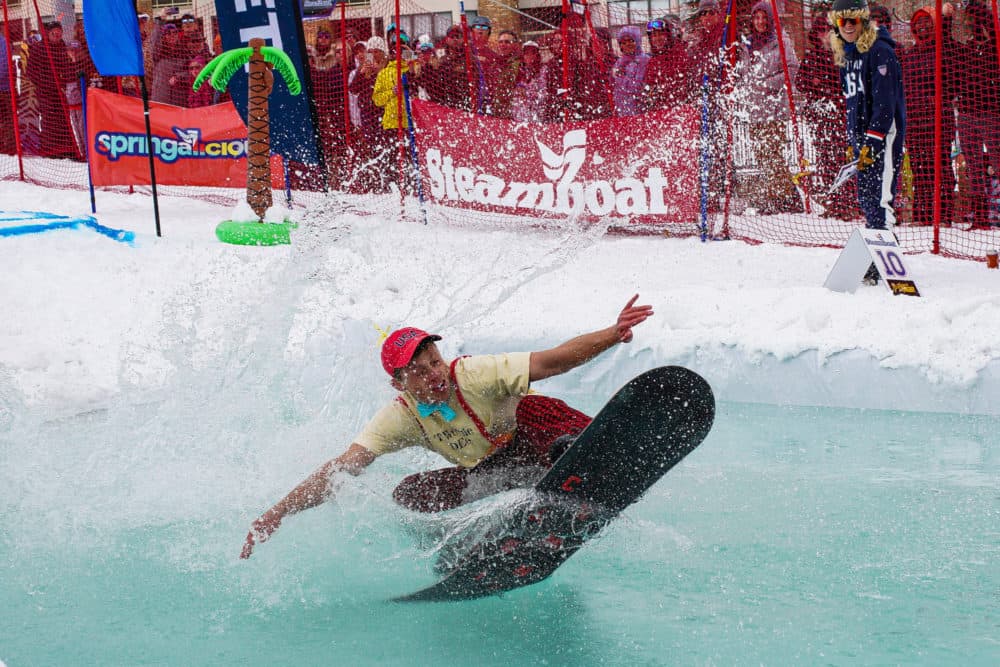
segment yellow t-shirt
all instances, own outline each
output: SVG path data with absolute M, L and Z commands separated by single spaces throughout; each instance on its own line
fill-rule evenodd
M 453 387 L 448 403 L 457 416 L 448 423 L 438 411 L 427 417 L 418 416 L 416 399 L 408 392 L 401 395 L 406 405 L 397 400 L 381 409 L 370 421 L 354 441 L 377 456 L 412 446 L 421 446 L 440 454 L 451 463 L 469 468 L 475 466 L 490 452 L 492 445 L 481 433 L 459 402 Z M 529 390 L 529 352 L 467 357 L 459 360 L 455 367 L 455 375 L 465 401 L 482 422 L 492 437 L 513 433 L 516 427 L 516 409 L 520 400 Z

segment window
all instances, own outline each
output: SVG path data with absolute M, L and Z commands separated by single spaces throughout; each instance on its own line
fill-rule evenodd
M 336 5 L 335 0 L 301 0 L 302 11 L 304 16 L 321 16 L 323 17 L 330 16 Z M 366 6 L 370 4 L 369 0 L 347 0 L 346 5 L 350 7 Z
M 400 20 L 401 29 L 414 40 L 423 35 L 429 35 L 435 44 L 444 37 L 448 29 L 452 24 L 452 15 L 450 11 L 442 12 L 401 15 Z
M 682 17 L 685 13 L 685 3 L 680 0 L 609 0 L 608 5 L 612 26 L 635 25 L 643 26 L 650 19 L 662 17 L 667 14 L 674 14 Z

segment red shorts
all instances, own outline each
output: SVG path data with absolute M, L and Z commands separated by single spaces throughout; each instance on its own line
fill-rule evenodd
M 420 512 L 436 512 L 453 508 L 463 503 L 463 492 L 477 476 L 496 475 L 498 470 L 531 466 L 548 469 L 553 464 L 548 452 L 554 440 L 564 435 L 577 435 L 590 423 L 591 418 L 569 406 L 561 400 L 530 393 L 520 401 L 516 414 L 517 429 L 513 440 L 505 447 L 494 452 L 473 468 L 458 466 L 409 475 L 393 491 L 393 499 L 403 507 Z M 511 483 L 507 488 L 514 488 L 518 483 Z

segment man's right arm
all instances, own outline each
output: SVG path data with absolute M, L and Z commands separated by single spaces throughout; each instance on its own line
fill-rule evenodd
M 635 305 L 639 295 L 635 294 L 621 311 L 615 324 L 610 327 L 576 337 L 554 348 L 544 351 L 532 352 L 529 361 L 529 380 L 535 382 L 562 374 L 587 362 L 619 343 L 629 343 L 633 338 L 632 328 L 640 324 L 653 314 L 652 305 Z
M 316 506 L 328 500 L 332 496 L 331 475 L 336 472 L 347 472 L 353 475 L 358 475 L 376 459 L 375 454 L 355 442 L 340 456 L 327 462 L 314 472 L 271 508 L 254 521 L 248 534 L 240 555 L 244 559 L 249 558 L 256 544 L 267 540 L 278 528 L 285 517 Z

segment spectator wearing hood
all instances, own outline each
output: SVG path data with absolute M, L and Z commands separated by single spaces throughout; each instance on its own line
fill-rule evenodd
M 997 66 L 997 39 L 992 14 L 988 7 L 978 0 L 974 0 L 965 6 L 963 18 L 966 31 L 971 37 L 966 43 L 957 47 L 957 62 L 961 64 L 961 75 L 955 77 L 959 138 L 968 167 L 971 222 L 976 226 L 985 226 L 989 220 L 989 193 L 988 164 L 1000 172 L 1000 73 Z M 984 145 L 989 153 L 983 154 Z
M 851 148 L 848 160 L 857 159 L 858 176 L 857 181 L 859 203 L 869 228 L 884 229 L 896 222 L 894 206 L 896 180 L 902 161 L 902 147 L 906 136 L 907 110 L 899 61 L 895 53 L 895 44 L 886 30 L 871 23 L 867 0 L 834 0 L 828 19 L 834 28 L 827 37 L 835 62 L 840 67 L 841 81 L 845 96 L 848 138 Z M 873 280 L 878 275 L 870 273 L 866 280 Z
M 955 95 L 955 67 L 956 45 L 950 38 L 950 21 L 943 25 L 945 38 L 943 50 L 941 140 L 937 158 L 934 157 L 936 77 L 935 9 L 930 6 L 915 10 L 910 25 L 916 44 L 902 52 L 900 59 L 902 69 L 907 111 L 907 131 L 906 144 L 913 176 L 913 224 L 923 226 L 934 224 L 935 162 L 940 173 L 940 222 L 948 226 L 952 221 L 954 201 L 955 177 L 951 165 L 951 146 L 956 130 L 952 100 Z M 954 9 L 946 3 L 945 14 L 950 17 Z
M 611 71 L 611 77 L 616 116 L 632 116 L 640 113 L 645 76 L 650 56 L 642 51 L 642 36 L 639 28 L 635 26 L 624 26 L 619 30 L 617 38 L 621 54 Z
M 405 102 L 402 98 L 402 85 L 398 75 L 408 75 L 411 62 L 405 59 L 398 63 L 391 58 L 378 73 L 373 87 L 372 98 L 376 106 L 382 109 L 381 126 L 383 130 L 390 131 L 394 138 L 399 127 L 408 128 L 408 123 L 405 107 Z
M 791 179 L 789 168 L 784 156 L 788 141 L 788 123 L 790 119 L 790 105 L 785 73 L 787 67 L 790 80 L 794 80 L 798 70 L 798 62 L 792 41 L 784 30 L 779 31 L 768 0 L 763 0 L 754 6 L 751 16 L 751 33 L 740 49 L 739 79 L 735 94 L 736 100 L 749 123 L 751 147 L 762 178 L 752 180 L 747 193 L 751 203 L 761 215 L 803 212 L 802 202 Z M 785 63 L 782 62 L 780 39 L 784 44 Z
M 812 127 L 816 155 L 810 189 L 814 195 L 825 197 L 823 216 L 849 220 L 857 216 L 856 191 L 853 182 L 844 184 L 829 196 L 825 195 L 839 173 L 848 144 L 842 130 L 845 112 L 844 97 L 840 81 L 839 69 L 834 63 L 826 41 L 830 28 L 826 11 L 820 10 L 813 15 L 811 28 L 809 32 L 804 56 L 795 79 L 795 85 L 802 99 L 801 118 Z

